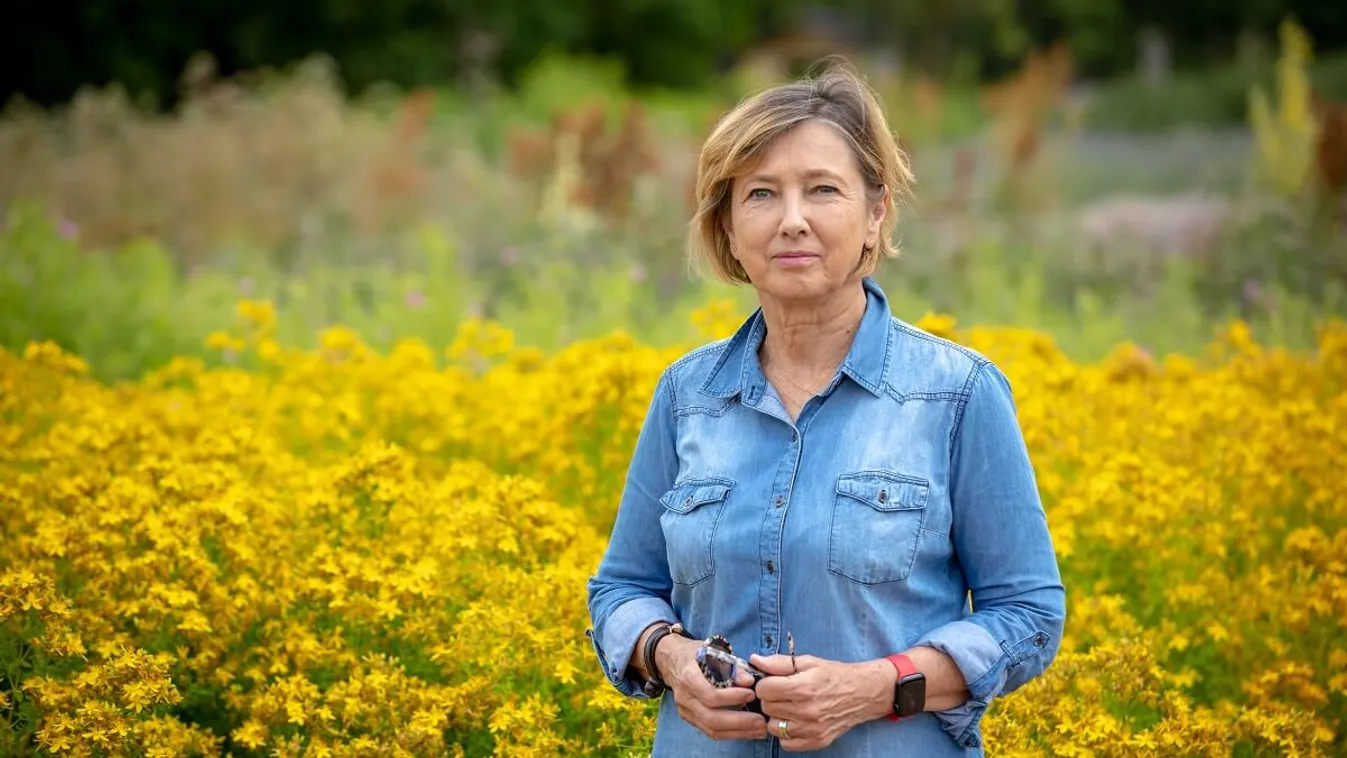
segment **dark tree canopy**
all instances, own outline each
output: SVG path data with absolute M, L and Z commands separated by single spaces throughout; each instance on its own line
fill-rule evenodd
M 481 66 L 507 83 L 543 51 L 599 54 L 620 58 L 633 82 L 691 88 L 711 81 L 734 55 L 763 36 L 781 32 L 815 6 L 803 0 L 602 0 L 378 0 L 197 0 L 187 3 L 164 0 L 10 0 L 0 27 L 0 47 L 14 58 L 0 69 L 0 101 L 18 93 L 45 105 L 66 100 L 81 85 L 120 82 L 133 94 L 150 93 L 162 102 L 172 100 L 178 78 L 192 53 L 211 52 L 223 73 L 290 63 L 319 52 L 335 58 L 346 84 L 355 91 L 378 80 L 407 85 L 449 82 L 471 66 Z M 1347 5 L 1337 0 L 1073 0 L 927 0 L 920 2 L 839 1 L 828 6 L 850 23 L 864 42 L 896 47 L 910 60 L 938 74 L 960 56 L 974 55 L 981 73 L 994 73 L 1022 55 L 1027 46 L 1062 39 L 1069 40 L 1084 71 L 1101 76 L 1128 70 L 1135 60 L 1138 30 L 1151 25 L 1169 35 L 1178 64 L 1199 64 L 1230 55 L 1241 32 L 1251 29 L 1273 39 L 1276 24 L 1289 13 L 1303 24 L 1322 48 L 1338 47 L 1347 41 Z

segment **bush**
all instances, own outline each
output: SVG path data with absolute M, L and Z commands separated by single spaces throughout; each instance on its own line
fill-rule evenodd
M 254 302 L 241 309 L 247 324 L 212 341 L 254 368 L 208 368 L 186 357 L 139 381 L 112 388 L 87 378 L 82 359 L 45 342 L 0 355 L 0 537 L 0 751 L 12 756 L 125 752 L 149 755 L 636 755 L 649 748 L 654 710 L 610 688 L 586 639 L 585 580 L 600 558 L 630 452 L 658 373 L 694 340 L 661 351 L 619 334 L 577 343 L 551 356 L 514 345 L 510 333 L 487 321 L 466 323 L 445 351 L 408 339 L 389 352 L 374 351 L 349 329 L 329 330 L 316 350 L 296 350 L 276 340 L 273 308 Z M 1347 602 L 1347 481 L 1341 475 L 1347 443 L 1347 323 L 1328 324 L 1309 355 L 1263 348 L 1237 322 L 1198 358 L 1157 361 L 1125 343 L 1098 365 L 1072 363 L 1045 335 L 1026 330 L 964 329 L 938 315 L 920 326 L 983 351 L 1008 370 L 1041 486 L 1072 607 L 1059 661 L 1026 689 L 997 701 L 985 722 L 991 751 L 1007 756 L 1142 756 L 1168 744 L 1209 756 L 1338 755 L 1347 708 L 1347 658 L 1339 643 Z M 703 340 L 723 335 L 737 323 L 724 312 L 702 314 Z
M 1224 130 L 1245 125 L 1248 119 L 1250 90 L 1256 87 L 1272 89 L 1276 82 L 1274 61 L 1220 65 L 1198 70 L 1178 72 L 1166 83 L 1152 84 L 1137 77 L 1123 77 L 1103 84 L 1092 91 L 1084 118 L 1088 127 L 1095 130 L 1140 133 L 1156 133 L 1187 129 L 1207 129 Z M 1327 98 L 1339 102 L 1347 101 L 1347 54 L 1337 53 L 1320 58 L 1310 68 L 1311 85 Z

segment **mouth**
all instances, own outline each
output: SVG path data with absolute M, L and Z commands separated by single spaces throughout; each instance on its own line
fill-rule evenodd
M 817 254 L 804 251 L 788 251 L 772 256 L 772 260 L 783 263 L 802 263 L 819 257 Z

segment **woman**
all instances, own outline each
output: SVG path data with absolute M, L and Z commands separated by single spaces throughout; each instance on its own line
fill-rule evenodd
M 1064 591 L 1009 384 L 1000 369 L 977 353 L 922 332 L 891 316 L 884 293 L 869 276 L 889 256 L 896 197 L 908 191 L 913 177 L 873 94 L 850 70 L 839 66 L 815 79 L 779 86 L 742 103 L 719 123 L 701 150 L 690 251 L 725 280 L 754 286 L 761 306 L 731 338 L 696 349 L 668 367 L 657 384 L 631 463 L 608 549 L 588 587 L 593 643 L 608 680 L 634 698 L 661 697 L 653 756 L 768 756 L 783 750 L 852 757 L 983 755 L 980 721 L 989 703 L 1043 672 L 1056 654 L 1064 621 Z M 713 688 L 697 665 L 697 648 L 715 634 L 768 675 L 754 687 L 746 672 L 729 688 Z

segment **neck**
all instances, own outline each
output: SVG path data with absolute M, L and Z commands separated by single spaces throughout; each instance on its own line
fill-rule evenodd
M 862 285 L 858 282 L 821 301 L 797 304 L 764 298 L 761 303 L 767 331 L 763 347 L 767 363 L 779 370 L 786 370 L 806 376 L 820 375 L 830 377 L 844 359 L 850 348 L 866 308 L 867 299 Z

